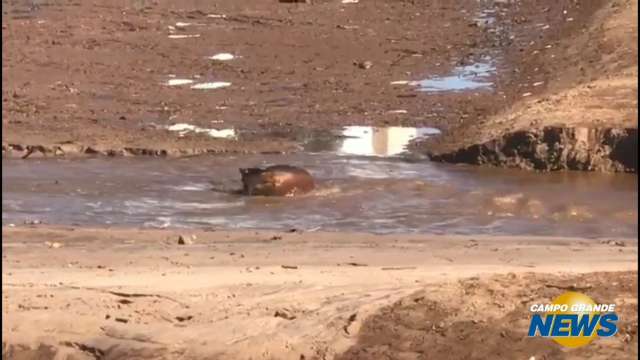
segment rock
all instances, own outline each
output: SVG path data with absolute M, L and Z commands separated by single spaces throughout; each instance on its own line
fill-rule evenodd
M 65 142 L 67 143 L 63 143 L 58 146 L 58 150 L 62 152 L 62 155 L 78 155 L 83 153 L 83 147 L 82 145 L 71 142 Z
M 358 62 L 354 63 L 361 69 L 365 69 L 366 70 L 372 67 L 373 65 L 374 64 L 370 61 L 361 61 L 363 62 Z
M 193 244 L 196 237 L 195 235 L 187 236 L 182 234 L 178 236 L 178 244 L 181 245 L 191 245 Z
M 296 316 L 291 310 L 284 308 L 283 309 L 279 309 L 275 311 L 274 315 L 275 317 L 279 317 L 288 320 L 293 320 L 297 317 Z
M 46 241 L 45 244 L 47 246 L 50 248 L 54 248 L 55 249 L 59 248 L 63 246 L 61 243 L 57 242 L 52 242 Z
M 174 318 L 180 322 L 188 321 L 194 318 L 193 317 L 192 315 L 179 315 L 181 316 L 177 316 Z
M 599 243 L 613 246 L 617 246 L 622 247 L 626 246 L 625 242 L 620 240 L 615 240 L 612 239 L 608 240 L 603 240 Z

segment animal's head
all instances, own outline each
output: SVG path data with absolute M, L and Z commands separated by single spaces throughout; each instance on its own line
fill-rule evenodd
M 268 181 L 269 176 L 267 176 L 271 174 L 265 174 L 264 170 L 259 168 L 239 168 L 242 178 L 243 186 L 243 192 L 246 194 L 252 194 L 258 190 L 262 189 Z
M 239 170 L 243 179 L 246 177 L 251 176 L 259 175 L 261 174 L 263 170 L 258 168 L 240 168 Z

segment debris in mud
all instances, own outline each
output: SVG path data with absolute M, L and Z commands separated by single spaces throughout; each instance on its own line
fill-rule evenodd
M 363 61 L 359 62 L 354 62 L 354 66 L 355 64 L 358 68 L 366 70 L 371 68 L 373 66 L 373 62 L 369 61 Z
M 117 322 L 125 323 L 125 324 L 129 322 L 129 320 L 130 319 L 117 317 L 113 319 Z
M 200 37 L 200 34 L 172 34 L 167 36 L 169 37 L 167 38 L 174 39 L 181 39 L 192 38 L 196 38 Z
M 590 290 L 593 286 L 589 284 L 581 286 L 580 286 L 576 284 L 566 284 L 568 285 L 560 284 L 555 284 L 549 283 L 551 284 L 545 284 L 545 287 L 550 288 L 554 288 L 567 291 L 583 291 Z
M 298 266 L 292 265 L 282 265 L 280 266 L 284 269 L 298 269 Z
M 191 89 L 205 90 L 214 89 L 224 88 L 232 85 L 228 82 L 208 82 L 206 83 L 199 83 L 192 86 L 191 85 Z
M 351 325 L 356 321 L 357 317 L 357 313 L 352 313 L 347 320 L 347 323 L 344 325 L 343 330 L 347 335 L 349 335 L 353 332 L 350 330 Z
M 190 79 L 169 79 L 165 84 L 168 86 L 179 86 L 183 85 L 192 84 L 194 81 Z
M 343 265 L 357 267 L 365 267 L 369 265 L 364 263 L 350 262 L 345 262 L 347 263 L 337 264 L 339 266 Z
M 52 242 L 46 241 L 45 244 L 47 246 L 50 248 L 57 249 L 62 247 L 64 245 L 58 242 Z
M 292 320 L 296 319 L 296 315 L 291 310 L 284 308 L 275 310 L 274 317 L 279 317 L 288 320 Z
M 611 240 L 603 240 L 599 243 L 612 246 L 625 247 L 626 245 L 626 244 L 624 241 L 620 240 L 609 239 Z
M 469 240 L 467 244 L 464 245 L 465 248 L 473 248 L 478 247 L 479 244 L 477 240 L 472 239 L 470 240 Z
M 227 61 L 232 60 L 236 57 L 232 54 L 228 53 L 219 53 L 209 57 L 208 59 L 212 60 L 221 61 Z
M 178 238 L 178 244 L 181 245 L 191 245 L 193 244 L 196 237 L 195 235 L 188 236 L 184 235 L 179 235 Z
M 180 322 L 183 322 L 188 321 L 193 319 L 193 316 L 191 315 L 182 315 L 180 316 L 176 316 L 175 319 Z

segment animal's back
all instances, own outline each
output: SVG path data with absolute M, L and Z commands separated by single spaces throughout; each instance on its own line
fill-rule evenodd
M 304 169 L 298 167 L 287 165 L 275 165 L 262 169 L 253 168 L 251 169 L 241 169 L 242 178 L 245 194 L 250 195 L 279 196 L 292 196 L 306 193 L 312 191 L 315 187 L 315 183 L 310 173 Z

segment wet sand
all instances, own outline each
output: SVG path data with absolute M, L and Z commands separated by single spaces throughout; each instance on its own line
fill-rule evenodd
M 183 231 L 183 245 L 179 245 L 179 231 L 114 228 L 25 227 L 3 228 L 3 330 L 4 354 L 10 358 L 34 359 L 37 354 L 68 353 L 81 358 L 132 358 L 298 359 L 365 358 L 381 358 L 375 354 L 388 354 L 394 358 L 427 358 L 447 349 L 455 349 L 451 358 L 479 358 L 498 350 L 501 358 L 559 355 L 568 358 L 635 358 L 637 319 L 637 240 L 600 241 L 564 238 L 398 235 L 378 236 L 360 233 Z M 620 333 L 610 340 L 599 340 L 588 348 L 568 351 L 540 338 L 531 343 L 524 336 L 527 305 L 533 301 L 550 300 L 573 284 L 604 301 L 615 301 L 623 307 Z M 484 335 L 483 345 L 458 346 L 461 341 L 455 329 L 472 320 L 480 327 L 473 330 Z M 394 336 L 405 340 L 388 342 L 388 334 L 374 341 L 381 322 L 398 329 Z M 414 320 L 402 320 L 402 314 L 383 321 L 394 309 Z M 498 328 L 486 330 L 492 319 L 497 319 Z M 436 337 L 416 335 L 425 328 Z M 440 345 L 424 345 L 437 338 Z

